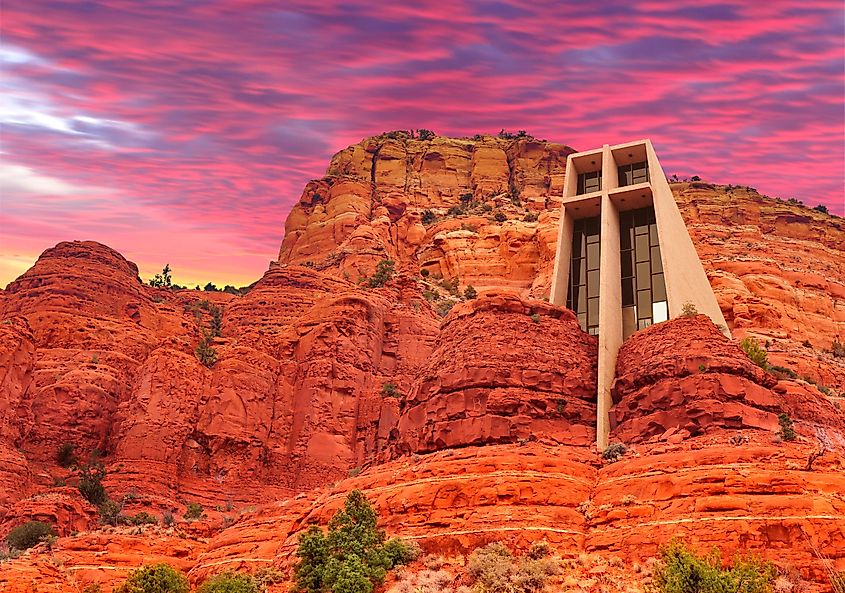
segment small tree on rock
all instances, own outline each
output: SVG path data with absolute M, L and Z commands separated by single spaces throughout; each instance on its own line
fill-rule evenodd
M 143 566 L 131 572 L 125 582 L 115 589 L 115 593 L 189 593 L 190 587 L 187 579 L 182 573 L 165 563 Z
M 327 533 L 313 525 L 301 536 L 296 554 L 299 560 L 295 568 L 295 590 L 311 593 L 371 593 L 375 584 L 382 582 L 387 572 L 395 566 L 413 560 L 418 553 L 413 546 L 398 539 L 387 540 L 384 532 L 377 527 L 378 516 L 362 492 L 355 490 L 348 495 L 343 509 L 337 512 L 330 522 Z
M 171 269 L 168 262 L 165 266 L 160 274 L 156 274 L 153 279 L 149 281 L 150 286 L 157 288 L 171 288 L 172 284 L 171 273 Z

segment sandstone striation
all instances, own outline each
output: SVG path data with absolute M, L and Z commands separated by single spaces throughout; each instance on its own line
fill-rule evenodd
M 289 569 L 298 535 L 309 523 L 325 524 L 351 488 L 361 488 L 375 504 L 389 533 L 413 539 L 429 552 L 461 557 L 494 539 L 520 550 L 543 538 L 565 557 L 620 557 L 625 571 L 645 562 L 673 535 L 699 546 L 719 545 L 725 556 L 748 549 L 801 572 L 812 590 L 823 590 L 826 575 L 813 549 L 821 550 L 845 571 L 845 416 L 842 411 L 845 361 L 830 352 L 834 341 L 845 342 L 845 225 L 841 219 L 735 187 L 680 182 L 672 187 L 735 340 L 728 340 L 703 316 L 671 320 L 634 334 L 620 350 L 614 394 L 612 439 L 628 447 L 618 459 L 594 450 L 597 339 L 581 332 L 571 311 L 545 303 L 551 277 L 567 146 L 528 138 L 418 139 L 392 132 L 351 146 L 334 156 L 323 178 L 310 182 L 287 219 L 278 261 L 243 295 L 153 288 L 141 283 L 136 266 L 105 245 L 92 242 L 60 242 L 0 295 L 0 537 L 27 519 L 48 521 L 61 536 L 52 550 L 42 545 L 0 566 L 0 589 L 77 592 L 94 582 L 109 590 L 138 564 L 162 559 L 188 572 L 193 584 L 224 570 Z M 96 449 L 107 470 L 105 490 L 127 516 L 147 511 L 169 525 L 107 527 L 76 489 L 76 469 L 58 467 L 56 453 L 67 442 L 83 464 Z M 206 368 L 193 352 L 219 310 L 216 363 Z M 753 365 L 737 345 L 748 334 L 766 346 L 774 374 Z M 369 284 L 382 259 L 394 259 L 396 276 Z M 796 441 L 782 441 L 778 416 L 785 412 L 794 422 Z M 202 503 L 203 519 L 183 518 L 187 503 Z

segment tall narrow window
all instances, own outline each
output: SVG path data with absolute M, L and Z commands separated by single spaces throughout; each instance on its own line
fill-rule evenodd
M 618 185 L 621 187 L 642 183 L 649 181 L 648 164 L 647 160 L 641 162 L 624 165 L 618 167 Z
M 668 319 L 668 306 L 655 218 L 653 206 L 620 213 L 620 244 L 623 320 L 623 337 L 626 338 L 636 331 Z
M 600 169 L 599 171 L 578 174 L 577 190 L 577 194 L 582 194 L 589 193 L 601 190 L 601 181 L 602 173 Z
M 599 292 L 600 236 L 600 218 L 596 216 L 591 218 L 576 220 L 574 224 L 569 289 L 567 295 L 567 307 L 576 313 L 580 325 L 583 330 L 593 335 L 598 335 L 599 313 Z

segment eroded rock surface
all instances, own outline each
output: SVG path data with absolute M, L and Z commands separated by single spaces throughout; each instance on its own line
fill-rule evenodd
M 416 539 L 428 551 L 460 556 L 493 539 L 521 549 L 544 537 L 563 555 L 615 554 L 629 563 L 644 561 L 673 536 L 722 548 L 725 557 L 746 548 L 799 571 L 818 589 L 825 578 L 813 546 L 845 570 L 844 361 L 829 352 L 834 341 L 845 342 L 845 227 L 842 220 L 740 188 L 682 183 L 672 187 L 734 337 L 730 342 L 704 317 L 673 320 L 638 333 L 623 346 L 618 363 L 612 437 L 629 448 L 615 463 L 594 450 L 596 339 L 581 332 L 570 311 L 547 304 L 566 156 L 573 149 L 528 138 L 414 139 L 395 134 L 365 140 L 334 155 L 325 177 L 310 182 L 289 217 L 278 259 L 246 295 L 154 289 L 139 282 L 136 266 L 106 246 L 91 242 L 61 243 L 45 252 L 34 267 L 0 293 L 0 536 L 29 518 L 54 522 L 61 537 L 52 551 L 42 546 L 0 567 L 0 589 L 75 592 L 96 581 L 107 591 L 138 564 L 162 559 L 188 572 L 194 584 L 219 571 L 289 566 L 298 533 L 310 523 L 326 523 L 351 488 L 361 488 L 379 509 L 388 533 Z M 58 467 L 56 454 L 62 443 L 72 443 L 81 463 L 96 449 L 107 469 L 106 490 L 128 516 L 143 511 L 172 519 L 172 526 L 112 527 L 100 526 L 96 511 L 77 494 L 75 469 Z M 221 309 L 222 331 L 212 342 L 219 360 L 205 368 L 193 353 L 216 308 Z M 789 369 L 775 376 L 753 365 L 736 344 L 749 334 L 768 348 L 770 363 Z M 379 260 L 394 259 L 397 275 L 379 287 L 368 287 Z M 779 435 L 779 413 L 792 418 L 798 439 L 785 443 Z M 203 503 L 205 518 L 191 522 L 182 517 L 188 502 Z

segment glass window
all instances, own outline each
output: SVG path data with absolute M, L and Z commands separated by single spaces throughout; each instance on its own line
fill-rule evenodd
M 620 218 L 620 246 L 626 246 L 620 250 L 622 279 L 623 337 L 626 338 L 636 331 L 658 322 L 668 320 L 668 305 L 660 251 L 653 208 L 649 207 L 621 213 Z
M 625 251 L 621 253 L 621 272 L 622 278 L 628 278 L 633 276 L 633 251 Z
M 633 232 L 633 228 L 628 228 L 627 230 L 623 230 L 620 234 L 620 248 L 623 250 L 627 250 L 632 248 L 634 234 Z M 621 219 L 620 224 L 624 225 L 624 221 Z
M 597 269 L 599 265 L 600 253 L 600 248 L 598 243 L 587 244 L 587 261 L 590 262 L 590 269 Z
M 576 220 L 573 229 L 573 245 L 572 258 L 570 264 L 570 283 L 567 299 L 567 307 L 575 312 L 583 330 L 595 334 L 598 326 L 598 302 L 600 282 L 600 274 L 598 270 L 600 264 L 599 217 Z
M 654 301 L 662 301 L 666 300 L 666 292 L 664 278 L 663 274 L 654 274 L 652 277 L 652 288 L 654 295 Z
M 637 292 L 637 305 L 640 313 L 644 315 L 648 315 L 652 307 L 651 290 L 641 290 Z
M 650 250 L 650 259 L 653 273 L 658 273 L 663 271 L 661 258 L 659 246 L 653 246 Z
M 649 246 L 648 237 L 645 235 L 637 235 L 635 243 L 636 261 L 639 262 L 648 261 L 649 257 Z
M 648 169 L 648 164 L 646 160 L 641 162 L 624 165 L 618 167 L 618 182 L 620 187 L 635 184 L 647 182 L 649 180 Z
M 601 189 L 601 179 L 602 175 L 601 170 L 598 171 L 579 174 L 577 180 L 577 194 L 590 193 Z
M 594 319 L 596 323 L 598 322 L 599 308 L 599 301 L 598 296 L 594 298 L 589 298 L 588 301 L 587 313 L 588 319 L 592 326 Z
M 622 280 L 622 301 L 623 307 L 625 306 L 634 305 L 634 287 L 633 278 L 627 278 Z
M 591 298 L 592 296 L 598 297 L 599 295 L 600 272 L 597 270 L 591 270 L 587 272 L 587 280 L 588 294 Z
M 652 319 L 653 323 L 659 323 L 668 320 L 668 305 L 666 301 L 659 301 L 652 304 Z

